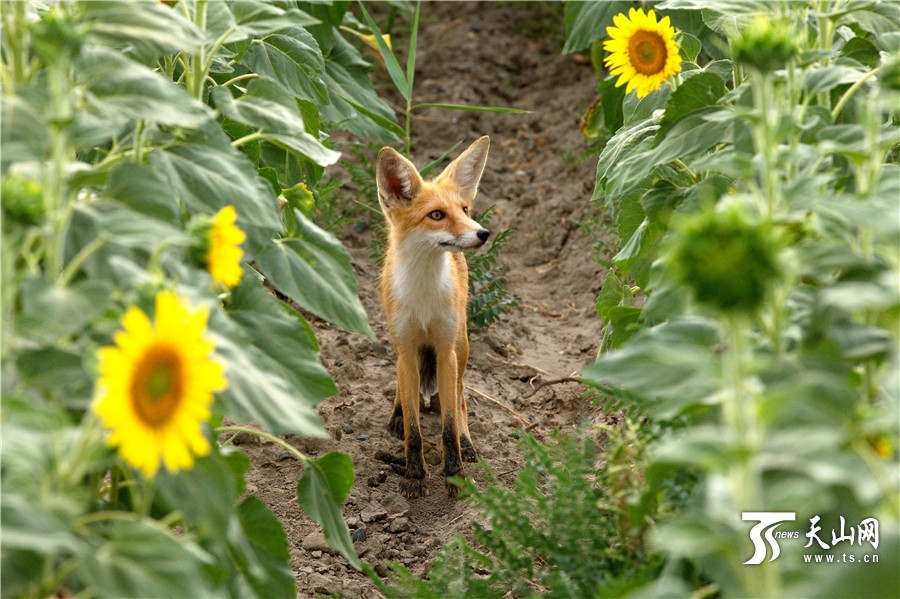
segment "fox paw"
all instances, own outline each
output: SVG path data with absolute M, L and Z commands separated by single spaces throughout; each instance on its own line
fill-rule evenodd
M 450 498 L 456 498 L 459 494 L 461 490 L 461 486 L 459 486 L 451 481 L 451 478 L 464 479 L 465 475 L 462 470 L 461 470 L 451 476 L 447 476 L 445 479 L 446 491 Z
M 463 462 L 476 463 L 478 460 L 478 455 L 471 443 L 469 439 L 464 436 L 460 438 L 461 455 Z
M 417 498 L 427 496 L 428 492 L 426 483 L 424 479 L 406 478 L 400 483 L 401 494 L 407 498 Z

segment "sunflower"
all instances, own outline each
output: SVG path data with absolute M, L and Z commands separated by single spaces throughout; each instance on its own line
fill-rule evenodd
M 221 283 L 228 287 L 233 287 L 239 283 L 242 275 L 241 260 L 243 256 L 243 252 L 239 246 L 246 238 L 245 233 L 236 226 L 237 212 L 231 204 L 219 210 L 213 218 L 207 242 L 208 246 L 206 261 L 211 275 L 214 281 Z
M 156 295 L 155 322 L 151 322 L 141 309 L 131 306 L 122 319 L 123 330 L 114 335 L 115 345 L 101 348 L 98 353 L 100 377 L 97 384 L 98 397 L 92 408 L 110 431 L 108 445 L 117 447 L 124 460 L 151 478 L 163 462 L 168 471 L 192 468 L 195 455 L 204 456 L 211 450 L 202 429 L 203 423 L 208 421 L 214 392 L 224 390 L 227 384 L 222 366 L 210 358 L 215 346 L 204 338 L 209 311 L 202 308 L 192 311 L 171 291 L 163 291 Z
M 667 16 L 658 22 L 653 9 L 645 14 L 643 10 L 631 8 L 627 17 L 621 13 L 613 17 L 615 27 L 608 27 L 607 32 L 610 39 L 604 42 L 603 48 L 610 53 L 604 60 L 612 76 L 618 76 L 617 87 L 627 83 L 626 93 L 636 90 L 638 98 L 642 98 L 660 87 L 666 79 L 679 73 L 681 69 L 678 45 L 675 40 L 675 31 Z

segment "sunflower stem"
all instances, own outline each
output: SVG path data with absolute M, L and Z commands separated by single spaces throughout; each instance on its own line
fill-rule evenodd
M 263 431 L 247 427 L 235 426 L 223 426 L 215 429 L 217 434 L 228 432 L 237 433 L 244 433 L 257 436 L 272 442 L 286 450 L 304 464 L 310 462 L 311 458 L 307 456 L 291 445 L 279 437 Z

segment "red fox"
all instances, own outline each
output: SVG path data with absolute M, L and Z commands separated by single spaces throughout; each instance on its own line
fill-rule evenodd
M 397 358 L 397 389 L 388 429 L 404 441 L 405 460 L 395 460 L 395 469 L 405 477 L 400 489 L 406 497 L 418 497 L 427 494 L 419 419 L 420 395 L 423 401 L 438 393 L 442 424 L 441 433 L 445 477 L 462 476 L 462 461 L 474 462 L 478 459 L 469 434 L 463 379 L 469 355 L 467 328 L 468 271 L 462 251 L 482 247 L 491 233 L 470 217 L 470 212 L 485 165 L 489 148 L 489 138 L 485 136 L 477 140 L 433 180 L 424 181 L 413 164 L 390 147 L 385 147 L 379 152 L 376 162 L 376 178 L 379 202 L 387 220 L 388 246 L 380 283 L 382 298 L 390 336 Z M 457 488 L 447 482 L 448 493 L 453 497 Z

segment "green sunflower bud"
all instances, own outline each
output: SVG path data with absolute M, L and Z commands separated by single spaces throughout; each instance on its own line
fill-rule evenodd
M 764 15 L 759 15 L 732 40 L 732 54 L 735 61 L 761 72 L 770 72 L 787 65 L 790 60 L 800 52 L 796 40 L 796 34 L 786 22 L 774 22 Z
M 79 54 L 83 43 L 83 32 L 81 27 L 71 15 L 64 14 L 57 10 L 51 10 L 32 26 L 33 44 L 38 54 L 45 63 L 52 64 L 70 60 Z
M 735 209 L 729 209 L 723 212 L 706 212 L 684 222 L 674 230 L 675 239 L 669 257 L 669 265 L 679 282 L 690 289 L 699 303 L 724 312 L 753 312 L 763 304 L 769 285 L 780 276 L 773 240 L 767 229 L 747 222 L 742 213 Z
M 10 175 L 3 178 L 0 188 L 0 198 L 2 198 L 2 211 L 8 217 L 25 225 L 39 225 L 45 219 L 45 208 L 43 198 L 43 186 L 36 180 L 15 175 Z
M 191 241 L 189 252 L 190 256 L 196 264 L 206 264 L 207 256 L 210 249 L 210 239 L 213 226 L 213 222 L 212 218 L 206 215 L 198 215 L 191 218 L 187 226 L 188 231 Z

